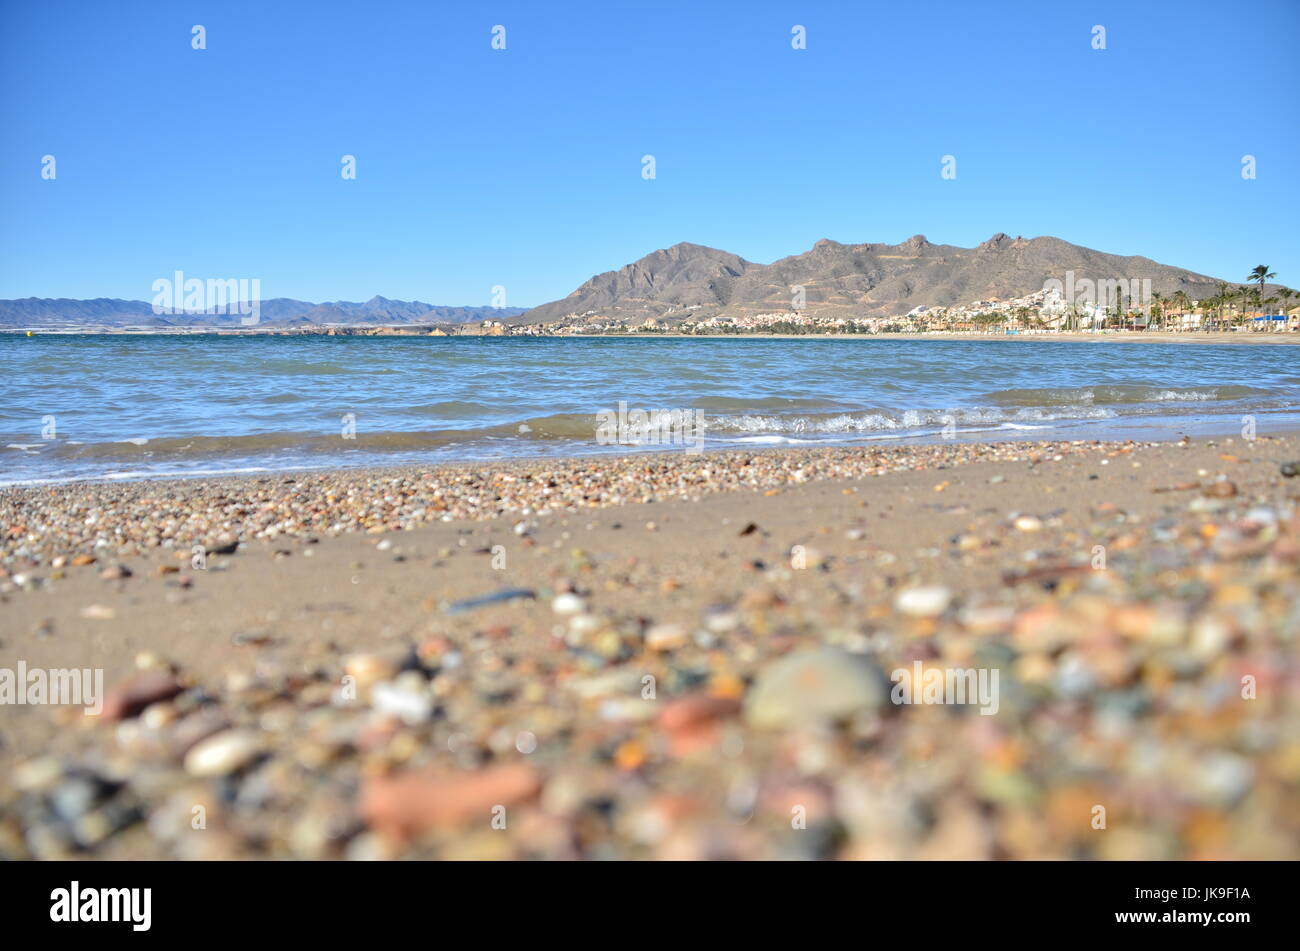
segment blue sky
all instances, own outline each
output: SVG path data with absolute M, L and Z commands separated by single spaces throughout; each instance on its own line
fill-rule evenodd
M 808 249 L 817 239 L 899 242 L 918 232 L 935 242 L 971 246 L 995 233 L 1047 235 L 1240 281 L 1254 264 L 1269 263 L 1284 283 L 1300 287 L 1300 2 L 1204 2 L 613 3 L 43 2 L 0 1 L 0 296 L 151 298 L 151 282 L 181 269 L 190 277 L 260 278 L 263 297 L 364 300 L 375 294 L 442 304 L 487 304 L 499 284 L 511 305 L 528 306 L 566 295 L 586 278 L 682 240 L 711 245 L 763 263 Z M 340 177 L 342 155 L 356 155 L 357 180 Z M 807 50 L 791 49 L 793 25 L 807 27 Z M 206 27 L 206 50 L 191 49 L 192 25 Z M 956 180 L 940 177 L 942 156 L 956 156 Z M 506 26 L 506 50 L 491 49 L 493 25 Z M 41 179 L 42 156 L 55 155 L 57 178 Z M 1242 179 L 1242 156 L 1256 156 L 1257 179 Z M 655 155 L 657 178 L 643 180 L 641 157 Z M 1093 26 L 1106 27 L 1106 50 L 1092 49 Z

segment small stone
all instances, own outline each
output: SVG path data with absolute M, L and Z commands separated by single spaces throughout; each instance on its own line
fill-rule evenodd
M 579 614 L 585 610 L 585 603 L 582 598 L 570 592 L 565 592 L 556 595 L 552 601 L 552 609 L 556 614 L 565 615 Z
M 102 714 L 106 722 L 115 722 L 136 716 L 151 704 L 171 699 L 182 692 L 183 687 L 169 672 L 154 669 L 146 671 L 112 688 L 105 697 Z
M 347 674 L 355 679 L 356 685 L 363 690 L 371 687 L 383 681 L 391 679 L 396 673 L 395 667 L 389 660 L 374 654 L 357 654 L 350 657 L 344 662 L 344 669 Z
M 142 651 L 137 653 L 134 659 L 135 666 L 139 671 L 160 670 L 166 672 L 170 671 L 170 665 L 156 653 L 151 651 Z
M 44 756 L 19 763 L 13 770 L 12 779 L 15 788 L 24 791 L 40 791 L 51 787 L 63 776 L 63 768 L 59 760 L 51 756 Z
M 132 576 L 131 570 L 124 565 L 116 564 L 105 568 L 100 573 L 100 578 L 104 580 L 122 580 Z
M 1238 491 L 1236 485 L 1230 481 L 1225 480 L 1213 482 L 1203 490 L 1203 494 L 1208 497 L 1215 498 L 1227 498 L 1236 496 Z
M 895 610 L 912 617 L 923 618 L 937 617 L 945 612 L 952 602 L 953 594 L 948 588 L 941 586 L 922 586 L 907 589 L 899 593 L 895 600 Z
M 740 711 L 740 703 L 733 698 L 715 696 L 708 694 L 699 693 L 673 699 L 661 710 L 657 718 L 659 727 L 671 733 L 688 730 L 710 722 L 733 716 Z
M 372 707 L 381 714 L 396 716 L 408 725 L 416 725 L 427 722 L 432 716 L 434 708 L 433 697 L 426 691 L 419 691 L 397 683 L 383 682 L 374 685 L 371 694 Z
M 80 615 L 83 619 L 92 620 L 110 620 L 116 617 L 116 613 L 114 609 L 104 605 L 96 604 L 92 604 L 81 609 Z M 17 575 L 14 580 L 17 584 Z
M 1043 527 L 1043 523 L 1039 518 L 1032 516 L 1020 516 L 1015 519 L 1014 526 L 1018 531 L 1029 533 L 1030 532 L 1039 532 Z
M 668 651 L 676 649 L 684 645 L 687 641 L 687 632 L 682 626 L 674 624 L 658 624 L 651 627 L 645 634 L 645 644 L 650 650 L 659 651 Z
M 1280 471 L 1283 476 L 1287 478 L 1294 478 L 1300 475 L 1300 461 L 1284 462 L 1280 466 Z
M 257 735 L 247 730 L 233 729 L 210 736 L 196 744 L 185 756 L 184 765 L 187 772 L 197 777 L 211 777 L 228 775 L 248 765 L 263 752 L 262 742 Z
M 762 669 L 747 699 L 746 718 L 751 725 L 760 728 L 782 728 L 843 719 L 860 712 L 878 709 L 887 702 L 887 692 L 880 672 L 862 658 L 837 648 L 823 647 L 802 650 L 769 664 Z
M 541 777 L 533 767 L 520 763 L 491 767 L 469 774 L 448 774 L 431 768 L 392 776 L 372 776 L 366 780 L 360 795 L 359 813 L 368 825 L 389 839 L 404 840 L 431 830 L 449 828 L 475 821 L 489 829 L 495 807 L 508 807 L 535 797 L 542 787 Z

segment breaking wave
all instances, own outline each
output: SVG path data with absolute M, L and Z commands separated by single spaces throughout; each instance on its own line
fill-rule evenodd
M 999 405 L 1020 406 L 1118 405 L 1152 403 L 1229 401 L 1264 395 L 1267 391 L 1241 385 L 1223 385 L 1180 387 L 1168 387 L 1145 384 L 1101 384 L 1093 386 L 1034 389 L 1013 389 L 994 391 L 984 397 Z

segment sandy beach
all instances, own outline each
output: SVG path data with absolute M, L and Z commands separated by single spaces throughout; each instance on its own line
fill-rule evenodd
M 1282 473 L 1300 454 L 1300 438 L 1289 436 L 1171 443 L 1017 443 L 689 454 L 674 452 L 564 461 L 314 473 L 235 479 L 76 485 L 0 490 L 0 669 L 102 669 L 109 697 L 97 717 L 73 705 L 13 705 L 0 722 L 0 855 L 10 858 L 1250 858 L 1300 858 L 1300 688 L 1294 650 L 1300 623 L 1300 481 Z M 997 671 L 980 703 L 899 701 L 900 672 Z

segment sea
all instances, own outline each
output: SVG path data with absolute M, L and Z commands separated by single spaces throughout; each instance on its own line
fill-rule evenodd
M 584 338 L 463 337 L 1 334 L 0 350 L 0 486 L 92 480 L 121 480 L 639 452 L 921 443 L 943 440 L 1168 439 L 1300 431 L 1300 348 L 1285 345 L 1135 344 L 996 339 Z

